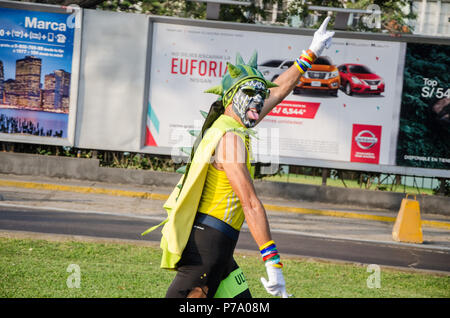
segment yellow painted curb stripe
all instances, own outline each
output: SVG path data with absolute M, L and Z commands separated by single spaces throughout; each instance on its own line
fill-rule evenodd
M 32 189 L 51 190 L 56 191 L 63 191 L 81 193 L 103 194 L 119 196 L 142 198 L 146 199 L 163 200 L 167 200 L 169 195 L 147 192 L 142 192 L 112 189 L 90 187 L 74 186 L 60 185 L 39 183 L 29 182 L 0 180 L 0 186 L 17 187 L 27 188 Z
M 168 199 L 169 195 L 156 193 L 110 189 L 90 187 L 74 186 L 60 185 L 29 182 L 5 180 L 0 180 L 0 186 L 14 187 L 18 187 L 34 189 L 83 193 L 103 194 L 110 195 L 130 197 L 158 200 L 164 201 Z M 396 218 L 392 217 L 341 211 L 311 209 L 267 204 L 263 204 L 266 210 L 282 212 L 319 215 L 337 217 L 369 220 L 387 222 L 395 222 Z M 450 230 L 450 223 L 448 222 L 426 220 L 422 220 L 422 225 L 431 227 L 442 228 Z
M 265 204 L 264 207 L 268 210 L 275 211 L 296 213 L 307 214 L 312 214 L 326 216 L 341 217 L 348 218 L 363 219 L 379 221 L 388 222 L 395 222 L 395 217 L 380 216 L 376 215 L 364 214 L 352 212 L 348 212 L 328 210 L 322 210 L 302 208 L 282 206 L 272 205 Z
M 423 220 L 421 221 L 422 225 L 425 225 L 431 227 L 441 228 L 445 229 L 450 230 L 450 223 L 446 222 L 439 221 Z

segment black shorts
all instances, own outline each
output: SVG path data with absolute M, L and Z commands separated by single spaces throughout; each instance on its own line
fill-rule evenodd
M 235 298 L 247 298 L 251 297 L 245 277 L 235 261 L 233 255 L 237 241 L 232 239 L 220 231 L 210 226 L 196 222 L 192 229 L 187 245 L 184 250 L 181 258 L 177 265 L 177 273 L 166 294 L 166 298 L 186 298 L 192 290 L 200 288 L 202 292 L 209 298 L 218 297 Z

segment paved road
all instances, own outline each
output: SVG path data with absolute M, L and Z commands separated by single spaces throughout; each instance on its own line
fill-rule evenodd
M 409 246 L 401 244 L 393 244 L 322 237 L 288 233 L 277 231 L 272 234 L 281 253 L 310 257 L 331 259 L 354 262 L 390 266 L 399 266 L 420 269 L 450 272 L 450 249 L 445 249 Z M 4 207 L 0 207 L 0 230 L 28 231 L 32 232 L 77 235 L 122 239 L 160 241 L 160 231 L 155 231 L 144 237 L 139 236 L 147 228 L 160 222 L 157 217 L 116 215 L 106 213 L 56 212 L 43 209 L 35 209 Z M 241 233 L 237 247 L 238 249 L 257 250 L 256 246 L 249 232 L 244 229 Z

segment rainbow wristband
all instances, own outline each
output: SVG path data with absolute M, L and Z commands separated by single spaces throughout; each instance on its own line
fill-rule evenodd
M 314 52 L 312 52 L 309 48 L 305 53 L 305 55 L 309 56 L 312 60 L 313 63 L 317 58 L 317 57 Z
M 260 252 L 265 263 L 270 263 L 272 266 L 280 268 L 284 266 L 283 265 L 280 261 L 280 257 L 277 250 L 275 243 L 273 240 L 270 241 L 260 246 Z
M 299 57 L 299 60 L 304 62 L 308 65 L 312 65 L 310 64 L 313 63 L 308 60 L 303 56 Z
M 305 66 L 306 68 L 305 72 L 308 68 L 311 68 L 311 64 L 310 64 L 306 61 L 303 59 L 299 58 L 295 61 L 301 65 Z
M 302 53 L 301 57 L 303 57 L 307 59 L 310 63 L 313 63 L 313 59 L 308 53 L 303 50 Z
M 306 51 L 306 53 L 303 49 L 302 54 L 299 58 L 296 59 L 295 63 L 294 63 L 301 74 L 304 74 L 308 69 L 312 67 L 311 64 L 313 64 L 316 57 L 312 51 L 310 50 Z
M 305 71 L 302 67 L 300 63 L 299 65 L 298 59 L 297 59 L 294 64 L 295 64 L 295 65 L 302 75 L 303 73 L 304 75 Z

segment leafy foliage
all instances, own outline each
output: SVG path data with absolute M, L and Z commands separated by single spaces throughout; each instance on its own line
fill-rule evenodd
M 307 6 L 321 6 L 341 8 L 360 9 L 366 10 L 372 5 L 377 5 L 381 11 L 381 28 L 371 27 L 361 19 L 353 26 L 349 26 L 348 30 L 357 31 L 384 32 L 389 32 L 393 34 L 402 33 L 411 33 L 412 27 L 409 23 L 410 20 L 414 20 L 417 16 L 410 10 L 406 13 L 404 9 L 410 7 L 410 1 L 404 0 L 397 1 L 373 0 L 357 0 L 353 1 L 331 0 L 311 0 L 307 1 L 301 0 L 295 0 L 290 2 L 284 15 L 285 21 L 289 22 L 293 16 L 297 16 L 302 22 L 302 27 L 306 27 L 317 28 L 327 15 L 327 11 L 318 12 L 319 16 L 317 23 L 308 26 L 308 22 L 311 12 Z M 334 22 L 334 16 L 332 16 L 330 22 L 331 26 Z
M 376 5 L 380 7 L 381 13 L 381 19 L 382 29 L 379 29 L 371 27 L 365 24 L 361 19 L 355 28 L 356 30 L 361 31 L 379 32 L 383 30 L 387 30 L 391 33 L 411 33 L 412 26 L 409 24 L 409 20 L 413 20 L 417 17 L 410 9 L 408 13 L 404 12 L 403 8 L 408 8 L 410 5 L 410 1 L 404 0 L 387 1 L 379 0 L 361 0 L 353 2 L 347 2 L 347 7 L 357 9 L 366 9 L 370 7 L 370 5 Z
M 139 13 L 168 16 L 175 16 L 185 18 L 206 19 L 206 3 L 200 2 L 181 0 L 108 0 L 103 2 L 97 7 L 104 10 Z M 229 5 L 221 5 L 219 20 L 224 21 L 230 21 L 244 23 L 255 23 L 256 16 L 259 15 L 265 18 L 265 11 L 261 8 L 253 3 L 249 6 Z M 269 4 L 275 2 L 275 0 L 262 0 L 263 5 Z
M 276 0 L 262 0 L 262 7 L 255 5 L 254 0 L 251 5 L 246 7 L 247 6 L 229 5 L 221 5 L 221 8 L 219 16 L 219 20 L 224 21 L 236 22 L 243 23 L 255 23 L 258 16 L 262 17 L 264 20 L 266 17 L 266 13 L 264 7 L 270 4 L 277 2 Z
M 165 0 L 108 0 L 103 2 L 97 7 L 104 10 L 126 12 L 149 14 L 168 16 L 176 16 L 186 18 L 206 18 L 206 5 L 207 4 L 181 0 L 173 0 L 169 1 Z
M 442 179 L 441 178 L 440 183 L 434 190 L 433 188 L 433 194 L 442 194 L 445 196 L 450 196 L 450 180 L 446 179 Z

